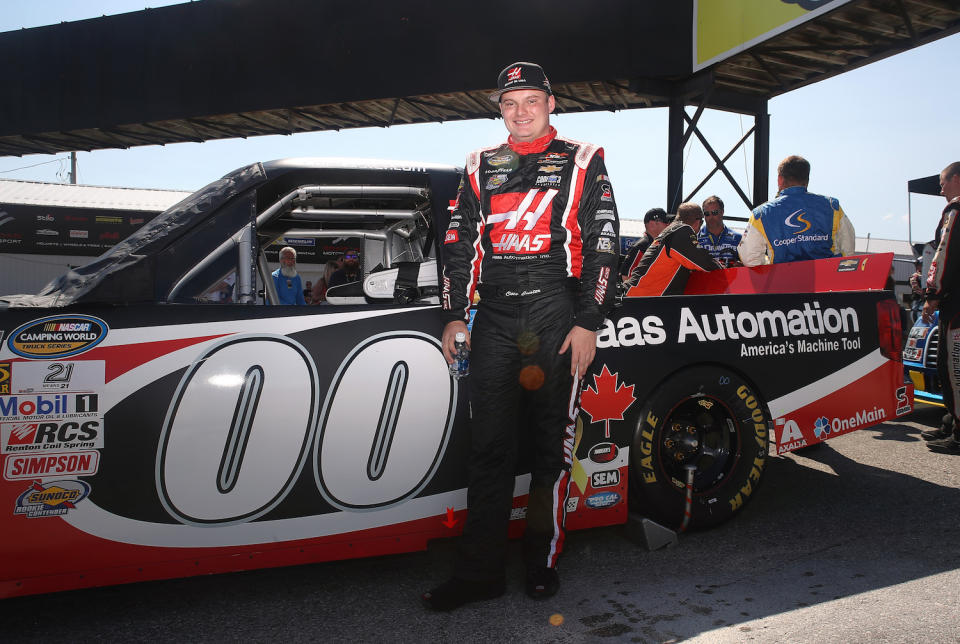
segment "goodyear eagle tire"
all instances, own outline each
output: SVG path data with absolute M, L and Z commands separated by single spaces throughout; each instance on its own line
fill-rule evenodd
M 714 526 L 734 516 L 756 494 L 764 469 L 768 447 L 769 412 L 753 387 L 739 376 L 719 366 L 698 366 L 683 370 L 672 376 L 651 395 L 641 413 L 631 449 L 630 492 L 631 505 L 634 510 L 669 527 L 680 528 L 684 515 L 688 472 L 693 469 L 693 494 L 689 529 L 702 529 Z

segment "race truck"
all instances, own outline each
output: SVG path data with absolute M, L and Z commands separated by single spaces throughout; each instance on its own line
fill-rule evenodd
M 304 159 L 257 163 L 228 174 L 170 208 L 95 260 L 53 281 L 38 294 L 5 296 L 0 311 L 0 517 L 3 597 L 109 584 L 412 551 L 460 533 L 465 519 L 469 410 L 464 382 L 451 378 L 441 351 L 438 261 L 461 171 L 451 166 L 381 161 Z M 692 277 L 683 296 L 623 299 L 599 332 L 597 357 L 583 384 L 566 521 L 569 530 L 624 523 L 630 509 L 670 527 L 707 528 L 736 515 L 757 493 L 768 458 L 911 412 L 913 388 L 903 380 L 899 315 L 893 298 L 882 287 L 893 258 L 877 255 L 718 271 Z M 264 248 L 271 244 L 352 239 L 363 260 L 360 280 L 328 289 L 326 305 L 280 306 Z M 521 462 L 517 472 L 510 534 L 523 529 L 529 468 Z

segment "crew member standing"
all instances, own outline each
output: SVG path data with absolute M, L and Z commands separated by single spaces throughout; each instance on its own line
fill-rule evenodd
M 506 144 L 475 151 L 467 157 L 464 177 L 443 243 L 443 351 L 448 363 L 453 361 L 455 334 L 464 332 L 471 350 L 472 365 L 469 380 L 472 414 L 467 517 L 452 579 L 422 595 L 428 607 L 449 611 L 466 603 L 498 596 L 505 590 L 505 556 L 518 457 L 518 434 L 530 432 L 531 473 L 523 547 L 527 594 L 537 599 L 552 596 L 560 587 L 556 567 L 564 542 L 564 523 L 581 379 L 594 359 L 597 332 L 614 300 L 618 265 L 619 223 L 601 147 L 561 138 L 548 121 L 556 102 L 542 67 L 519 61 L 501 71 L 492 101 L 498 102 L 509 136 Z M 481 296 L 471 338 L 466 322 L 476 286 Z
M 941 193 L 948 201 L 941 218 L 942 227 L 938 245 L 928 273 L 925 303 L 922 310 L 923 320 L 928 321 L 932 318 L 934 310 L 939 309 L 939 344 L 937 363 L 944 403 L 953 419 L 946 419 L 939 431 L 942 437 L 928 442 L 928 447 L 934 451 L 960 455 L 960 425 L 957 414 L 957 404 L 960 397 L 960 300 L 960 232 L 957 228 L 957 216 L 960 211 L 960 161 L 949 164 L 940 174 Z
M 778 165 L 778 197 L 754 209 L 738 249 L 741 261 L 747 266 L 851 255 L 855 249 L 855 232 L 852 224 L 842 210 L 837 199 L 807 192 L 811 164 L 800 156 L 789 156 Z

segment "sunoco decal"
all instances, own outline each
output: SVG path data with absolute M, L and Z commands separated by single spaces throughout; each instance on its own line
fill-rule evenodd
M 38 481 L 34 481 L 30 488 L 21 494 L 17 499 L 14 511 L 14 515 L 24 515 L 29 518 L 65 515 L 70 509 L 76 508 L 76 503 L 88 496 L 91 489 L 87 482 L 76 480 L 63 480 L 43 484 Z
M 98 318 L 85 315 L 57 315 L 30 322 L 15 329 L 7 340 L 8 348 L 17 355 L 28 358 L 59 358 L 77 355 L 94 347 L 106 337 L 108 330 L 107 324 Z
M 11 377 L 11 363 L 7 362 L 0 362 L 0 395 L 10 393 Z

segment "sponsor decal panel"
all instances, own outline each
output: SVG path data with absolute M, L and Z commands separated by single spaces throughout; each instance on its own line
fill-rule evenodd
M 526 505 L 521 507 L 515 507 L 511 509 L 510 519 L 511 521 L 524 519 L 526 518 L 527 510 Z
M 585 499 L 585 505 L 592 509 L 603 509 L 615 506 L 621 502 L 621 495 L 615 492 L 602 492 L 593 495 Z
M 580 497 L 569 496 L 567 500 L 566 505 L 566 512 L 571 513 L 576 512 L 579 505 Z
M 75 476 L 89 476 L 97 473 L 98 469 L 100 456 L 98 451 L 84 450 L 85 451 L 45 454 L 13 454 L 6 456 L 4 464 L 4 479 L 9 480 L 31 480 L 52 477 Z
M 28 518 L 34 518 L 64 515 L 89 495 L 91 488 L 86 482 L 77 480 L 61 480 L 48 483 L 34 481 L 29 488 L 18 497 L 14 510 L 14 515 L 22 515 Z
M 6 454 L 25 453 L 40 453 L 102 448 L 104 444 L 102 416 L 92 418 L 69 420 L 48 420 L 37 422 L 22 422 L 0 423 L 0 453 Z
M 29 394 L 51 392 L 97 392 L 103 389 L 105 381 L 105 361 L 95 361 L 13 362 L 11 394 Z
M 71 356 L 87 351 L 101 342 L 107 335 L 109 329 L 104 321 L 91 315 L 58 315 L 43 318 L 29 322 L 12 331 L 7 341 L 8 348 L 17 355 L 29 358 L 59 358 Z

